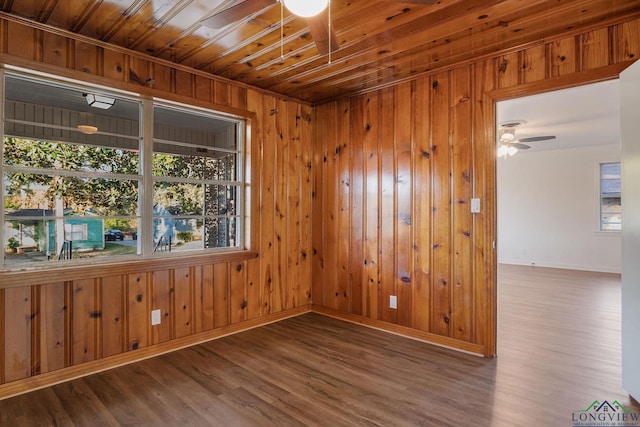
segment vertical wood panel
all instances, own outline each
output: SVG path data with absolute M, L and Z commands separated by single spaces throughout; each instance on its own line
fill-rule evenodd
M 471 75 L 469 67 L 464 67 L 453 71 L 452 90 L 452 123 L 453 147 L 452 154 L 453 158 L 452 170 L 453 182 L 453 243 L 452 260 L 453 264 L 452 297 L 451 303 L 452 311 L 450 326 L 453 338 L 470 341 L 471 337 L 471 320 L 473 316 L 473 287 L 471 270 L 473 265 L 468 261 L 471 259 L 472 233 L 470 208 L 472 171 L 471 167 L 472 151 L 471 139 L 472 129 L 472 108 Z
M 194 97 L 194 78 L 193 74 L 182 70 L 174 70 L 175 87 L 174 90 L 176 94 L 183 96 L 190 97 Z
M 432 301 L 432 328 L 431 332 L 442 335 L 449 335 L 450 309 L 451 238 L 451 205 L 450 160 L 450 137 L 449 128 L 450 120 L 449 101 L 450 83 L 448 73 L 440 73 L 432 78 L 432 124 L 436 119 L 439 124 L 433 127 L 431 136 L 432 142 L 431 154 L 432 164 L 432 236 L 433 259 L 432 268 L 433 278 Z
M 623 23 L 617 26 L 616 30 L 617 30 L 615 39 L 617 42 L 617 57 L 615 62 L 617 63 L 634 60 L 640 57 L 640 20 L 635 20 L 629 22 Z
M 380 281 L 379 262 L 380 256 L 378 251 L 379 247 L 378 225 L 380 220 L 379 211 L 380 202 L 379 197 L 380 179 L 379 156 L 379 140 L 378 135 L 380 124 L 378 113 L 380 106 L 380 100 L 377 91 L 364 97 L 365 134 L 363 143 L 365 155 L 364 174 L 366 178 L 365 182 L 364 243 L 364 263 L 363 282 L 365 305 L 365 316 L 376 320 L 379 316 L 378 292 Z
M 523 83 L 527 83 L 544 80 L 546 77 L 547 64 L 546 57 L 546 46 L 542 45 L 524 50 L 522 56 L 522 65 Z
M 75 41 L 74 54 L 74 62 L 76 70 L 96 75 L 96 74 L 100 74 L 98 68 L 98 48 L 91 44 L 79 41 Z
M 325 184 L 324 177 L 326 136 L 326 132 L 328 128 L 327 119 L 327 112 L 331 105 L 327 104 L 315 108 L 314 121 L 313 168 L 312 209 L 312 266 L 311 270 L 312 280 L 312 303 L 325 306 L 325 299 L 324 295 L 327 290 L 325 285 L 324 266 L 325 243 L 324 242 L 324 230 L 325 224 L 324 205 L 325 197 L 324 190 Z
M 350 219 L 350 231 L 349 250 L 350 256 L 348 268 L 351 276 L 350 283 L 350 312 L 359 315 L 363 315 L 363 296 L 364 244 L 363 240 L 364 208 L 364 148 L 363 143 L 365 132 L 365 123 L 363 98 L 359 97 L 350 101 L 351 121 L 349 140 L 350 144 L 350 194 L 351 198 L 349 215 Z
M 203 285 L 202 266 L 195 266 L 191 268 L 191 276 L 192 284 L 191 288 L 193 293 L 192 297 L 193 311 L 192 317 L 193 323 L 193 334 L 201 333 L 204 329 L 203 322 Z
M 45 64 L 61 67 L 66 67 L 68 59 L 68 50 L 67 39 L 64 37 L 59 35 L 46 32 L 42 32 L 42 59 Z
M 261 122 L 262 130 L 262 137 L 259 141 L 261 156 L 259 160 L 263 169 L 262 177 L 261 196 L 259 210 L 259 225 L 261 233 L 260 246 L 261 271 L 260 275 L 262 294 L 263 314 L 268 314 L 274 312 L 272 297 L 273 289 L 275 285 L 274 280 L 276 272 L 274 216 L 275 216 L 275 161 L 277 137 L 275 126 L 276 105 L 274 98 L 262 96 L 261 110 L 265 116 Z
M 205 76 L 195 75 L 195 96 L 196 98 L 207 102 L 211 102 L 213 98 L 212 99 L 213 91 L 213 83 L 210 79 L 203 77 Z
M 71 305 L 72 309 L 71 338 L 72 349 L 71 354 L 71 364 L 75 365 L 96 359 L 98 355 L 98 343 L 97 328 L 101 314 L 98 310 L 96 305 L 97 299 L 97 287 L 95 278 L 74 281 L 72 287 L 72 298 Z
M 323 265 L 324 281 L 326 288 L 324 296 L 324 304 L 329 307 L 335 309 L 339 308 L 340 289 L 338 265 L 339 221 L 338 202 L 340 186 L 338 178 L 338 155 L 339 151 L 338 128 L 337 123 L 339 119 L 338 104 L 333 102 L 330 109 L 326 110 L 326 123 L 323 160 L 323 178 L 325 182 L 323 198 L 324 202 L 323 213 L 322 213 L 325 224 L 323 231 L 323 236 L 325 251 L 323 258 Z
M 65 330 L 66 313 L 65 294 L 65 283 L 54 283 L 40 286 L 40 306 L 39 310 L 40 322 L 40 367 L 39 371 L 42 373 L 48 372 L 65 367 L 68 363 L 65 351 L 66 347 Z
M 288 307 L 288 244 L 288 234 L 289 230 L 288 223 L 288 174 L 287 169 L 290 143 L 287 132 L 289 120 L 287 102 L 282 99 L 276 100 L 275 129 L 274 141 L 275 145 L 275 184 L 274 193 L 275 197 L 274 218 L 275 272 L 274 270 L 271 298 L 271 306 L 272 312 L 279 312 Z
M 255 319 L 260 317 L 262 312 L 261 310 L 262 306 L 262 292 L 260 284 L 260 264 L 259 260 L 250 260 L 247 264 L 247 306 L 246 310 L 247 314 L 247 320 Z
M 174 337 L 177 338 L 187 336 L 193 333 L 193 320 L 194 316 L 193 305 L 194 307 L 191 273 L 191 269 L 187 267 L 182 268 L 176 268 L 174 271 L 174 282 L 173 286 L 174 290 Z
M 104 67 L 103 74 L 106 78 L 120 82 L 125 81 L 125 55 L 120 52 L 108 49 L 103 49 L 103 55 Z
M 128 276 L 127 297 L 127 350 L 133 350 L 148 346 L 148 334 L 150 322 L 149 296 L 147 287 L 148 283 L 147 275 L 143 273 L 133 274 Z M 154 271 L 154 289 L 156 284 L 156 274 Z M 166 321 L 163 317 L 162 322 Z
M 489 60 L 474 66 L 474 100 L 476 104 L 473 110 L 473 139 L 474 143 L 473 160 L 473 195 L 481 199 L 481 211 L 473 216 L 473 234 L 474 246 L 473 250 L 474 282 L 474 328 L 473 333 L 474 341 L 485 346 L 485 356 L 495 356 L 495 325 L 496 297 L 495 287 L 496 273 L 493 263 L 495 259 L 495 219 L 496 199 L 495 178 L 496 164 L 495 111 L 493 102 L 484 95 L 484 91 L 492 90 L 496 88 L 494 63 Z
M 214 82 L 214 103 L 221 105 L 230 105 L 230 87 L 227 83 L 216 80 Z
M 496 59 L 498 63 L 499 79 L 499 84 L 501 88 L 512 87 L 518 85 L 520 81 L 521 69 L 519 61 L 520 56 L 519 52 L 514 52 L 509 54 L 503 55 Z
M 313 178 L 312 173 L 312 144 L 307 143 L 312 140 L 311 128 L 312 124 L 311 119 L 312 115 L 310 106 L 301 106 L 299 126 L 300 138 L 299 144 L 301 148 L 299 166 L 301 170 L 300 185 L 300 229 L 299 280 L 300 284 L 298 297 L 300 304 L 307 304 L 311 303 L 311 286 L 312 278 L 311 274 L 312 236 L 312 223 L 311 214 L 312 200 L 311 195 L 313 190 L 312 183 Z
M 234 108 L 243 109 L 247 109 L 248 101 L 248 92 L 247 88 L 238 86 L 230 86 L 230 106 Z
M 102 356 L 105 357 L 121 353 L 126 350 L 125 339 L 125 280 L 124 276 L 110 276 L 102 278 L 101 290 L 102 312 L 101 320 L 102 324 Z
M 432 203 L 431 198 L 431 142 L 430 138 L 431 118 L 431 93 L 430 80 L 425 77 L 415 82 L 413 99 L 414 117 L 413 123 L 414 131 L 414 209 L 412 221 L 414 226 L 415 256 L 414 273 L 412 282 L 414 290 L 413 299 L 413 328 L 424 331 L 430 331 L 431 319 L 431 222 Z
M 26 59 L 36 59 L 36 50 L 37 46 L 36 41 L 36 30 L 32 28 L 10 21 L 6 21 L 7 31 L 7 40 L 10 40 L 7 44 L 7 54 Z M 20 43 L 10 42 L 14 40 L 20 40 Z
M 587 70 L 609 65 L 611 57 L 610 53 L 609 36 L 609 28 L 604 28 L 583 34 L 580 38 L 581 44 L 581 70 Z
M 151 65 L 153 69 L 152 76 L 154 80 L 153 87 L 154 88 L 160 91 L 167 92 L 171 92 L 173 83 L 172 76 L 171 68 L 167 66 L 156 63 L 152 63 Z M 132 71 L 140 72 L 133 69 L 134 64 L 132 62 Z
M 551 77 L 556 77 L 570 74 L 578 71 L 577 66 L 577 54 L 575 37 L 570 37 L 552 42 L 549 45 L 549 58 L 551 69 Z
M 336 264 L 332 267 L 337 272 L 335 294 L 335 308 L 342 311 L 350 311 L 351 290 L 350 251 L 351 234 L 352 230 L 350 221 L 351 201 L 350 177 L 351 153 L 350 135 L 349 130 L 351 123 L 350 103 L 348 99 L 343 99 L 337 102 L 337 120 L 335 124 L 336 134 L 334 151 L 329 151 L 329 155 L 334 157 L 334 175 L 337 183 L 335 199 L 336 205 L 334 211 L 336 216 L 335 227 L 335 242 Z
M 396 255 L 395 285 L 397 293 L 397 323 L 404 326 L 412 326 L 413 304 L 412 261 L 413 247 L 411 234 L 413 221 L 412 214 L 412 154 L 413 150 L 412 129 L 412 122 L 417 119 L 412 115 L 412 83 L 407 83 L 397 86 L 396 101 L 394 110 L 395 116 L 395 146 L 396 160 L 395 185 L 395 197 L 396 213 L 395 217 L 396 229 Z
M 202 289 L 201 293 L 202 299 L 201 307 L 202 313 L 202 330 L 210 330 L 214 328 L 214 288 L 213 265 L 210 264 L 202 266 Z
M 395 104 L 397 98 L 394 88 L 380 90 L 380 102 L 381 106 L 379 119 L 380 127 L 379 137 L 380 141 L 380 204 L 379 208 L 380 214 L 379 233 L 381 245 L 379 249 L 380 257 L 379 269 L 380 279 L 379 293 L 378 291 L 380 319 L 395 324 L 397 316 L 397 311 L 390 308 L 390 295 L 397 295 L 395 276 L 395 253 L 397 249 L 396 232 L 396 225 L 395 181 L 396 173 L 394 139 L 395 125 L 393 108 L 384 108 Z
M 246 320 L 247 293 L 246 272 L 247 274 L 246 262 L 237 262 L 232 264 L 231 263 L 230 280 L 231 325 Z
M 230 283 L 229 282 L 229 267 L 227 263 L 222 263 L 214 265 L 214 327 L 216 328 L 229 325 L 230 321 L 229 302 Z
M 25 286 L 24 287 L 8 288 L 4 290 L 4 331 L 4 380 L 8 382 L 24 378 L 31 376 L 32 350 L 31 345 L 32 323 L 32 304 L 31 287 Z
M 287 276 L 288 300 L 285 307 L 296 307 L 300 305 L 300 293 L 301 285 L 300 268 L 301 234 L 302 217 L 301 206 L 301 156 L 302 146 L 300 128 L 302 115 L 299 104 L 287 103 L 287 107 L 289 144 L 287 164 L 287 221 L 289 225 L 287 232 Z
M 151 290 L 151 308 L 146 310 L 144 316 L 140 312 L 140 319 L 145 319 L 143 325 L 150 324 L 150 310 L 161 310 L 161 324 L 151 326 L 151 343 L 155 344 L 168 341 L 174 337 L 174 332 L 175 312 L 173 308 L 173 299 L 174 289 L 171 282 L 171 274 L 169 270 L 163 270 L 161 271 L 156 271 L 152 273 Z M 142 328 L 139 332 L 142 333 Z

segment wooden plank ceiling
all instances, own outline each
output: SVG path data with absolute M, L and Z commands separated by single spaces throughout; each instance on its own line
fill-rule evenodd
M 323 26 L 324 19 L 308 20 L 293 16 L 285 8 L 282 20 L 280 3 L 273 0 L 0 0 L 2 12 L 87 36 L 211 73 L 314 103 L 378 88 L 423 72 L 452 65 L 478 56 L 524 45 L 570 31 L 577 31 L 640 12 L 640 0 L 439 0 L 408 0 L 404 2 L 393 0 L 331 0 L 331 18 L 338 45 L 331 54 L 321 54 L 318 49 L 328 52 L 328 32 Z M 230 7 L 244 11 L 241 19 L 232 21 Z

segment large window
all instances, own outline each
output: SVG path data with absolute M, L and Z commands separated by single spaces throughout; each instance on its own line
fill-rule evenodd
M 604 163 L 600 165 L 600 229 L 603 231 L 620 231 L 622 226 L 621 188 L 621 167 L 620 163 Z
M 242 232 L 241 212 L 244 190 L 242 178 L 242 121 L 205 111 L 141 100 L 134 96 L 114 94 L 104 90 L 93 90 L 6 73 L 4 80 L 2 155 L 2 184 L 3 216 L 2 239 L 5 243 L 4 265 L 84 259 L 88 260 L 121 257 L 171 256 L 189 250 L 220 250 L 240 247 Z M 152 109 L 154 114 L 144 114 L 144 108 Z M 141 117 L 150 117 L 151 123 L 144 123 Z

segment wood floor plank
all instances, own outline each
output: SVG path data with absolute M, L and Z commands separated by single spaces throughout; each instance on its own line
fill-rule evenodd
M 73 381 L 0 401 L 0 425 L 46 425 L 263 426 L 456 426 L 570 426 L 572 412 L 585 408 L 595 400 L 617 400 L 629 410 L 640 411 L 621 387 L 620 334 L 620 276 L 533 267 L 499 266 L 499 304 L 498 358 L 486 359 L 311 313 Z

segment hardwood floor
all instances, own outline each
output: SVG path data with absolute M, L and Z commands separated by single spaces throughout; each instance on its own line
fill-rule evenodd
M 377 425 L 384 426 L 570 426 L 572 412 L 586 408 L 595 400 L 618 401 L 628 409 L 638 411 L 620 385 L 620 278 L 616 275 L 527 267 L 499 266 L 499 356 L 495 359 L 485 359 L 314 314 L 307 314 L 169 354 L 23 395 L 0 401 L 0 424 L 15 426 L 77 425 L 262 426 L 283 426 L 298 425 L 329 426 Z

